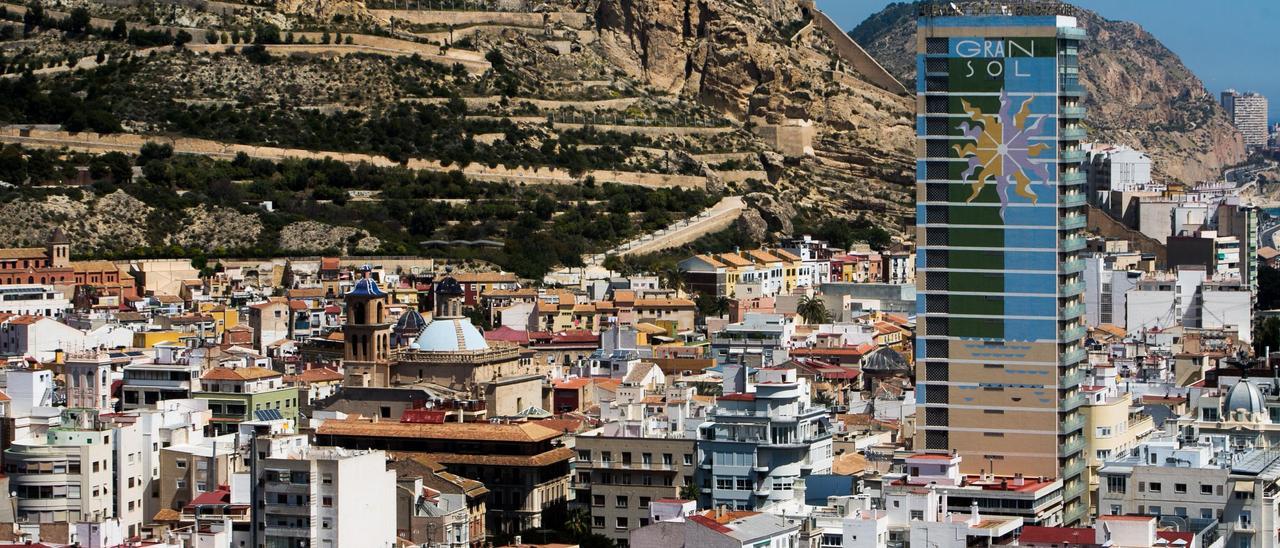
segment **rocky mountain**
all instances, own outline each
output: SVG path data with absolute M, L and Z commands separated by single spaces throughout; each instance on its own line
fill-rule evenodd
M 794 0 L 687 0 L 669 1 L 599 0 L 592 11 L 599 36 L 599 53 L 619 70 L 656 90 L 683 99 L 696 101 L 739 123 L 778 124 L 801 120 L 814 124 L 814 154 L 798 161 L 763 161 L 770 174 L 768 189 L 774 200 L 749 199 L 774 229 L 791 224 L 777 204 L 815 208 L 837 217 L 868 210 L 888 214 L 887 227 L 900 230 L 912 210 L 910 192 L 914 136 L 910 101 L 869 83 L 846 66 L 831 38 L 815 26 L 805 4 Z
M 1081 50 L 1081 77 L 1088 94 L 1085 103 L 1090 134 L 1097 141 L 1130 145 L 1148 152 L 1152 156 L 1157 174 L 1179 181 L 1193 182 L 1218 178 L 1222 167 L 1245 160 L 1244 144 L 1213 96 L 1177 56 L 1147 31 L 1135 23 L 1108 20 L 1091 11 L 1064 4 L 1064 13 L 1076 16 L 1089 35 Z M 915 72 L 915 43 L 917 3 L 895 3 L 869 18 L 849 33 L 890 71 L 914 88 Z

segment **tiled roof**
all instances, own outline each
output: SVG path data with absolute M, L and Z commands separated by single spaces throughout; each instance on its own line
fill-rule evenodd
M 117 271 L 116 265 L 110 261 L 100 260 L 92 260 L 90 261 L 74 261 L 70 264 L 75 272 L 112 272 Z
M 340 381 L 345 377 L 340 373 L 334 370 L 326 368 L 312 368 L 304 371 L 294 376 L 297 381 L 305 383 L 317 382 Z
M 636 308 L 688 308 L 692 309 L 696 306 L 694 302 L 688 299 L 670 298 L 663 298 L 661 299 L 644 299 L 636 300 L 634 304 Z
M 554 386 L 555 389 L 579 389 L 590 383 L 590 379 L 586 378 L 575 378 L 557 382 Z
M 479 273 L 455 273 L 453 276 L 456 281 L 460 283 L 513 283 L 519 280 L 515 274 L 502 272 L 481 272 Z
M 1033 526 L 1024 526 L 1021 531 L 1020 542 L 1027 543 L 1065 545 L 1088 545 L 1097 544 L 1095 528 L 1087 528 L 1047 527 Z
M 242 381 L 254 380 L 282 376 L 279 372 L 265 368 L 257 367 L 231 368 L 222 367 L 214 367 L 200 377 L 203 380 L 219 380 Z
M 43 259 L 47 258 L 46 251 L 44 248 L 0 248 L 0 259 Z
M 722 268 L 726 266 L 726 265 L 715 257 L 710 255 L 697 255 L 696 258 L 701 261 L 705 262 L 712 267 L 717 268 Z
M 754 263 L 737 254 L 731 253 L 725 253 L 718 256 L 720 260 L 730 266 L 734 266 L 741 267 L 750 266 Z
M 560 436 L 560 432 L 533 423 L 511 424 L 469 423 L 417 424 L 386 422 L 372 422 L 356 420 L 330 420 L 324 422 L 316 433 L 322 435 L 403 438 L 425 438 L 468 441 L 538 442 L 553 439 Z
M 544 466 L 563 461 L 567 461 L 574 456 L 573 450 L 565 447 L 560 447 L 535 455 L 485 455 L 446 453 L 424 453 L 425 457 L 443 464 L 460 464 L 521 467 L 534 466 Z
M 796 261 L 801 260 L 801 257 L 795 254 L 783 249 L 776 249 L 771 251 L 772 254 L 783 260 L 788 261 Z

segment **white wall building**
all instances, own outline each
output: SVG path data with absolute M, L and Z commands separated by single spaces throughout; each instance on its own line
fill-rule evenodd
M 70 312 L 73 307 L 63 293 L 56 290 L 51 285 L 5 285 L 0 287 L 0 313 L 18 315 L 32 315 L 59 318 Z

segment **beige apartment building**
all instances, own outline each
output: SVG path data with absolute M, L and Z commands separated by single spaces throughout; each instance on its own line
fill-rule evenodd
M 575 441 L 577 456 L 573 483 L 579 503 L 590 506 L 592 532 L 626 543 L 629 531 L 649 524 L 650 504 L 657 500 L 679 498 L 685 485 L 693 485 L 696 463 L 695 439 L 620 437 L 605 435 L 605 431 L 612 425 L 579 435 Z
M 1124 456 L 1155 430 L 1154 420 L 1150 416 L 1142 414 L 1132 404 L 1132 394 L 1102 387 L 1086 387 L 1081 390 L 1087 401 L 1080 409 L 1085 421 L 1086 448 L 1084 452 L 1087 463 L 1085 472 L 1090 494 L 1090 515 L 1097 515 L 1099 484 L 1098 469 L 1108 461 Z

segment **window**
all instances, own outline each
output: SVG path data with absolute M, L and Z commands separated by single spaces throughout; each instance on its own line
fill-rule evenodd
M 609 451 L 603 451 L 601 454 L 601 461 L 606 465 L 612 463 L 612 453 Z
M 615 508 L 626 508 L 628 505 L 628 496 L 617 496 L 615 502 Z
M 1154 492 L 1159 492 L 1162 490 L 1162 486 L 1160 482 L 1149 482 L 1149 491 Z
M 912 510 L 910 513 L 910 521 L 923 521 L 924 517 L 923 511 L 917 510 Z
M 662 464 L 668 466 L 673 465 L 673 454 L 663 454 Z
M 1121 505 L 1110 505 L 1110 511 L 1108 515 L 1120 515 L 1123 513 Z
M 691 466 L 693 463 L 693 455 L 691 454 L 684 454 L 683 459 L 683 464 L 686 466 Z
M 1109 438 L 1112 434 L 1112 428 L 1108 426 L 1100 426 L 1096 428 L 1096 438 Z
M 1162 515 L 1161 507 L 1159 506 L 1153 505 L 1148 507 L 1147 512 L 1148 515 L 1153 515 L 1158 516 Z
M 1106 477 L 1107 490 L 1111 493 L 1125 493 L 1126 491 L 1127 478 L 1123 476 L 1117 476 L 1111 475 Z
M 1200 484 L 1200 493 L 1203 495 L 1213 495 L 1213 486 L 1206 484 Z
M 649 508 L 650 504 L 650 497 L 639 497 L 639 508 Z
M 1201 519 L 1210 520 L 1214 518 L 1214 513 L 1212 509 L 1208 508 L 1201 508 Z
M 322 506 L 327 507 L 333 507 L 333 496 L 322 496 Z
M 716 489 L 727 490 L 732 490 L 734 485 L 732 477 L 717 477 L 715 480 L 715 485 Z
M 382 418 L 391 418 L 391 408 L 387 406 L 381 406 L 380 409 L 380 414 Z
M 616 517 L 615 528 L 618 529 L 627 529 L 628 525 L 628 520 L 624 517 Z
M 1175 493 L 1181 494 L 1185 494 L 1187 491 L 1187 484 L 1183 483 L 1175 483 Z
M 333 473 L 322 473 L 321 478 L 322 483 L 327 485 L 333 483 Z
M 1107 459 L 1111 456 L 1111 450 L 1107 449 L 1101 449 L 1096 451 L 1096 456 L 1097 460 L 1103 461 Z
M 592 505 L 595 506 L 600 507 L 605 505 L 605 495 L 592 495 Z
M 751 483 L 750 479 L 744 478 L 738 478 L 736 481 L 737 490 L 744 491 L 751 490 Z
M 590 462 L 591 458 L 591 450 L 578 450 L 578 460 L 585 462 Z
M 605 528 L 605 516 L 593 516 L 592 520 L 592 524 L 593 528 Z

